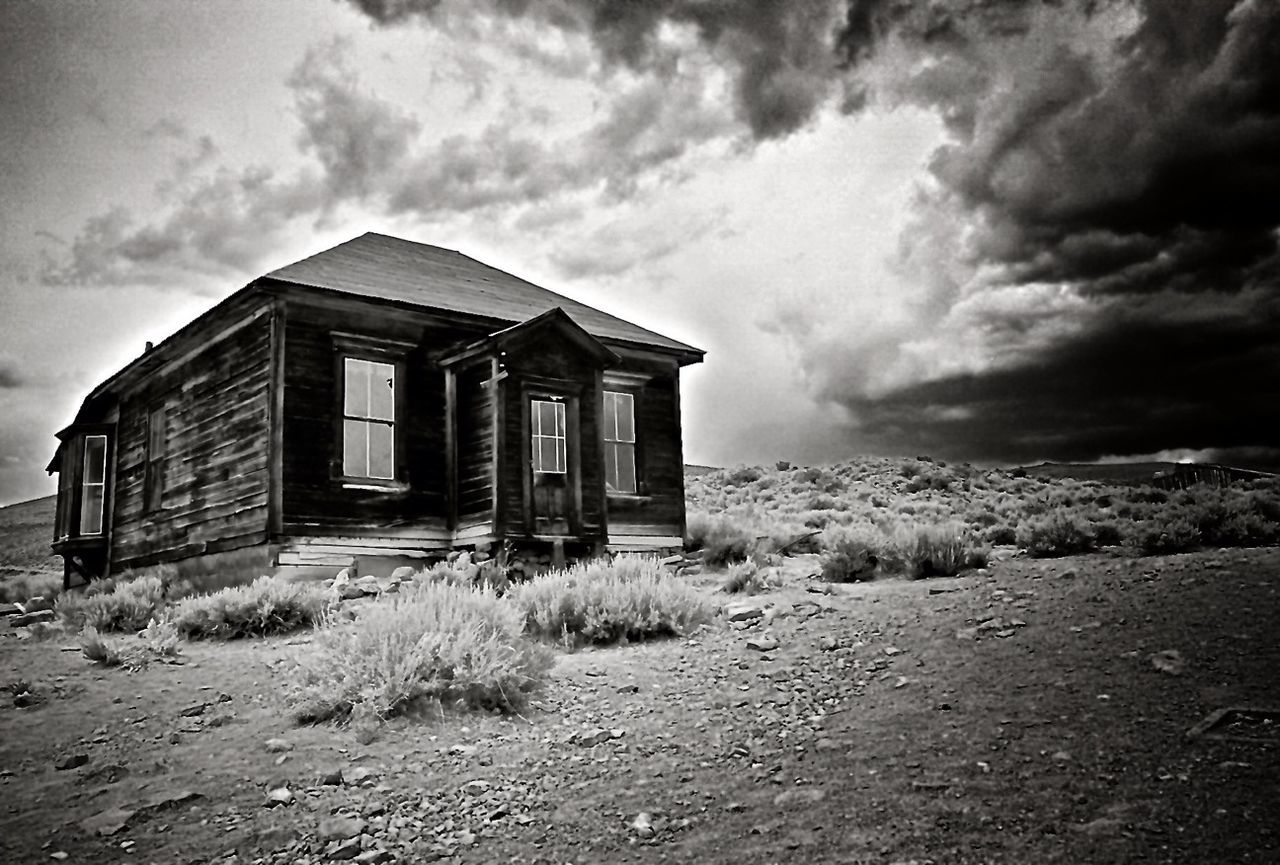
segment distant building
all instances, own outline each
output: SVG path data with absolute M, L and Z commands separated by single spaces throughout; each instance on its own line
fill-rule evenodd
M 64 557 L 68 585 L 131 568 L 258 549 L 276 569 L 381 568 L 458 547 L 510 544 L 573 546 L 586 550 L 666 548 L 682 541 L 684 513 L 679 375 L 683 366 L 701 361 L 703 352 L 534 285 L 454 251 L 369 233 L 256 279 L 92 390 L 60 439 L 50 470 L 60 475 L 54 551 Z

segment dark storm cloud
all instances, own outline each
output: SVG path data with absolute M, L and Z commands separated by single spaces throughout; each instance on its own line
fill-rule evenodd
M 20 388 L 26 384 L 25 378 L 20 371 L 16 362 L 6 358 L 0 358 L 0 390 L 13 389 Z
M 847 398 L 863 423 L 862 432 L 877 445 L 892 452 L 928 453 L 942 458 L 1026 462 L 1043 460 L 1088 461 L 1105 454 L 1147 454 L 1172 448 L 1232 450 L 1248 462 L 1270 461 L 1270 468 L 1280 469 L 1280 452 L 1262 453 L 1256 446 L 1274 441 L 1280 421 L 1280 340 L 1280 305 L 1273 296 L 1257 306 L 1252 316 L 1233 316 L 1188 327 L 1176 322 L 1119 319 L 1042 353 L 1035 362 L 1004 370 L 951 376 L 904 387 L 876 400 L 851 395 Z

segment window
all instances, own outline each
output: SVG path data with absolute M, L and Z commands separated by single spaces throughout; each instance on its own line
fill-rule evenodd
M 604 430 L 607 491 L 621 493 L 633 493 L 637 492 L 635 450 L 634 398 L 632 394 L 618 392 L 604 391 Z
M 562 402 L 534 399 L 531 404 L 531 430 L 533 467 L 535 472 L 552 473 L 567 473 L 565 404 Z
M 164 486 L 164 460 L 167 441 L 167 415 L 166 406 L 162 404 L 149 412 L 147 420 L 147 437 L 144 491 L 144 509 L 148 512 L 160 509 L 162 505 Z
M 395 448 L 395 387 L 396 369 L 393 364 L 345 356 L 343 360 L 344 374 L 343 417 L 343 476 L 393 481 L 396 471 Z
M 84 449 L 80 522 L 80 534 L 85 535 L 101 534 L 103 526 L 103 514 L 105 501 L 107 436 L 103 435 L 90 435 L 85 438 Z

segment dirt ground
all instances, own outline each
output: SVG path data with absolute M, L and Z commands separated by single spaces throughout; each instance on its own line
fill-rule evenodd
M 6 692 L 0 714 L 0 862 L 423 862 L 595 863 L 624 861 L 914 863 L 1280 862 L 1280 733 L 1267 722 L 1228 730 L 1251 738 L 1186 737 L 1212 709 L 1237 705 L 1280 708 L 1280 549 L 1219 551 L 1145 559 L 1103 555 L 1048 561 L 1013 558 L 961 579 L 840 586 L 820 594 L 809 557 L 788 559 L 783 588 L 752 598 L 768 619 L 740 630 L 721 620 L 688 639 L 563 654 L 549 684 L 523 717 L 471 715 L 396 721 L 367 745 L 343 728 L 291 726 L 281 695 L 291 656 L 308 637 L 223 645 L 185 645 L 182 666 L 153 665 L 141 672 L 96 668 L 71 648 L 66 634 L 39 640 L 0 630 L 0 682 L 29 681 L 42 702 L 20 709 Z M 291 802 L 268 808 L 268 792 L 284 788 Z M 767 636 L 779 646 L 764 652 L 747 644 Z

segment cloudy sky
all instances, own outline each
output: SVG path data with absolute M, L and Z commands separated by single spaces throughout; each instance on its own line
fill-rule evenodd
M 1270 0 L 808 0 L 480 0 L 355 0 L 27 2 L 0 5 L 0 502 L 16 501 L 53 491 L 43 471 L 59 429 L 91 385 L 256 275 L 372 229 L 455 249 L 709 351 L 683 379 L 688 462 L 834 461 L 858 454 L 924 454 L 988 464 L 1157 454 L 1276 466 L 1280 404 L 1280 5 Z

